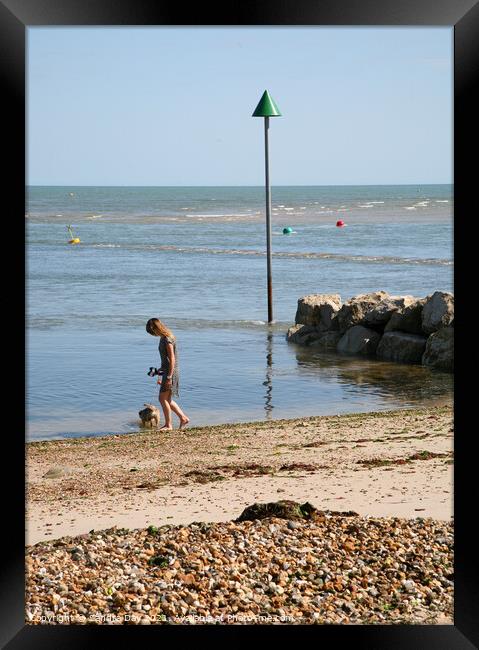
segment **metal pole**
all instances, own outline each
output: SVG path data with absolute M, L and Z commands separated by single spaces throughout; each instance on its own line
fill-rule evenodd
M 268 139 L 269 117 L 264 117 L 265 137 L 265 178 L 266 200 L 266 228 L 267 250 L 267 282 L 268 304 L 268 323 L 273 322 L 272 297 L 272 272 L 271 249 L 271 223 L 270 219 L 271 211 L 271 199 L 269 173 L 269 156 Z

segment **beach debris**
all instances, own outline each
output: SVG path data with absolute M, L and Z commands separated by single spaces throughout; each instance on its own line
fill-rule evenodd
M 67 472 L 66 468 L 60 467 L 51 467 L 44 475 L 43 473 L 43 478 L 47 478 L 51 479 L 58 478 L 64 476 Z
M 268 518 L 273 517 L 284 519 L 306 519 L 311 518 L 312 513 L 316 512 L 316 508 L 309 503 L 300 504 L 294 501 L 288 500 L 279 500 L 281 501 L 266 503 L 256 503 L 246 508 L 236 520 L 238 522 L 243 521 Z
M 321 467 L 315 464 L 310 464 L 295 462 L 284 464 L 276 468 L 272 465 L 263 465 L 259 463 L 250 463 L 212 466 L 205 469 L 192 470 L 187 472 L 184 476 L 198 483 L 207 483 L 213 481 L 224 480 L 228 478 L 238 478 L 267 475 L 272 475 L 278 472 L 294 472 L 303 470 L 311 473 L 316 471 Z
M 397 458 L 393 459 L 379 458 L 375 458 L 358 460 L 357 463 L 366 467 L 380 467 L 390 465 L 403 465 L 416 460 L 431 460 L 435 458 L 448 458 L 452 456 L 452 452 L 442 453 L 428 451 L 424 450 L 413 454 L 406 458 Z

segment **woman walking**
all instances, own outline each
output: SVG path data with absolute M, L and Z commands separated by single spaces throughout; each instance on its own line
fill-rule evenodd
M 172 410 L 179 417 L 180 421 L 180 429 L 185 427 L 188 423 L 189 419 L 177 404 L 171 397 L 179 395 L 179 376 L 178 357 L 176 345 L 176 339 L 172 332 L 158 318 L 150 318 L 146 325 L 146 330 L 151 336 L 160 336 L 159 349 L 161 361 L 161 386 L 159 395 L 159 399 L 165 418 L 165 425 L 160 429 L 165 430 L 169 430 L 173 429 L 172 425 L 171 414 Z

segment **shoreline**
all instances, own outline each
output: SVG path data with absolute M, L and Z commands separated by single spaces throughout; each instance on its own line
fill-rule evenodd
M 143 432 L 26 443 L 27 482 L 26 545 L 121 526 L 127 528 L 142 528 L 151 525 L 187 525 L 194 521 L 226 522 L 238 517 L 245 507 L 255 502 L 268 502 L 286 499 L 311 502 L 320 509 L 353 510 L 362 516 L 414 518 L 429 517 L 449 522 L 453 515 L 452 491 L 453 465 L 452 405 L 397 410 L 218 425 L 165 432 Z

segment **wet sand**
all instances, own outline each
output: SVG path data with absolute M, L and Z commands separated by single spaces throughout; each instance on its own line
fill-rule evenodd
M 238 516 L 245 507 L 253 503 L 291 499 L 302 502 L 309 501 L 319 508 L 338 510 L 353 510 L 361 515 L 414 518 L 420 516 L 449 521 L 453 514 L 452 490 L 453 450 L 452 407 L 443 406 L 386 412 L 315 417 L 174 430 L 30 443 L 26 445 L 27 481 L 26 544 L 108 528 L 114 525 L 130 528 L 168 524 L 187 524 L 193 521 L 228 521 Z

